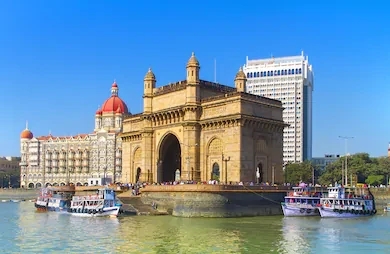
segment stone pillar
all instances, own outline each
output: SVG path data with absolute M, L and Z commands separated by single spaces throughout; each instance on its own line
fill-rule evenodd
M 183 125 L 184 129 L 183 138 L 184 143 L 181 144 L 182 154 L 182 171 L 181 178 L 184 180 L 189 180 L 200 181 L 200 168 L 199 155 L 200 133 L 200 128 L 199 124 L 195 123 L 187 123 Z
M 154 165 L 153 146 L 153 131 L 149 130 L 145 130 L 142 134 L 142 164 L 140 180 L 141 182 L 145 182 L 152 179 L 148 178 L 148 172 L 153 172 L 153 171 L 156 167 Z

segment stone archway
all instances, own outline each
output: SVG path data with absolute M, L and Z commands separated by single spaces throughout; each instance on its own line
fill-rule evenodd
M 220 167 L 218 163 L 216 162 L 215 162 L 212 167 L 211 180 L 221 181 L 220 180 Z
M 178 168 L 181 173 L 181 148 L 180 143 L 177 137 L 173 134 L 169 133 L 163 139 L 160 146 L 159 152 L 159 156 L 160 160 L 158 170 L 158 182 L 169 182 L 175 180 L 175 172 Z
M 42 186 L 42 184 L 41 183 L 37 183 L 36 186 L 36 188 L 41 188 Z
M 256 172 L 256 179 L 258 183 L 262 183 L 264 179 L 263 178 L 263 165 L 264 164 L 260 163 L 257 165 Z
M 34 183 L 29 183 L 28 186 L 28 188 L 34 188 L 35 187 Z

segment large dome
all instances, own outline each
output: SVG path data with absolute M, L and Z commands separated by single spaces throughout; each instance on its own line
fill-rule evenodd
M 20 138 L 23 139 L 31 139 L 33 138 L 33 134 L 30 130 L 26 129 L 22 131 L 20 135 Z
M 104 102 L 102 107 L 101 109 L 101 113 L 126 113 L 126 114 L 129 113 L 128 110 L 128 108 L 126 104 L 118 95 L 118 86 L 116 82 L 114 81 L 111 88 L 111 97 Z

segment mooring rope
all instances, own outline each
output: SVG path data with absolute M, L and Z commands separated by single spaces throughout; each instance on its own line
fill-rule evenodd
M 242 185 L 244 188 L 263 198 L 274 203 L 279 204 L 281 203 L 279 202 L 266 197 L 265 196 L 258 193 L 252 190 L 247 188 L 247 187 L 244 186 L 246 185 Z

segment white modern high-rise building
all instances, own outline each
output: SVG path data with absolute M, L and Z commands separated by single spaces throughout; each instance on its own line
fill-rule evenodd
M 244 71 L 247 76 L 247 92 L 257 95 L 279 100 L 283 103 L 284 109 L 283 116 L 284 120 L 289 126 L 284 129 L 283 152 L 284 162 L 300 162 L 312 159 L 312 108 L 313 72 L 312 65 L 309 64 L 308 58 L 302 51 L 302 55 L 296 56 L 251 60 L 247 58 L 244 67 Z

